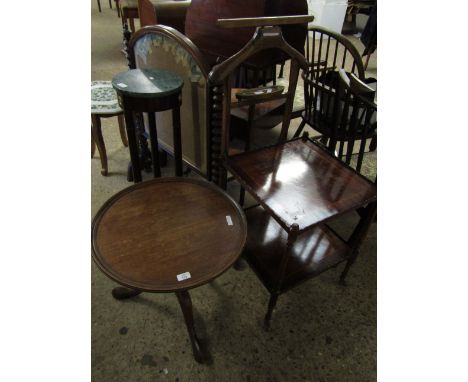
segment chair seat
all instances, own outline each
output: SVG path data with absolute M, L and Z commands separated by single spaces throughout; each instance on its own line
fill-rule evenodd
M 101 115 L 122 113 L 123 111 L 118 103 L 117 95 L 110 81 L 91 81 L 91 114 L 99 114 Z
M 292 248 L 292 252 L 286 270 L 281 289 L 281 293 L 308 279 L 316 276 L 330 268 L 346 260 L 349 249 L 344 241 L 325 225 L 319 225 L 299 237 Z M 249 229 L 247 241 L 244 251 L 244 257 L 249 263 L 269 291 L 273 292 L 277 286 L 281 262 L 286 246 L 288 236 L 285 230 L 272 218 L 270 214 L 261 207 L 256 207 L 245 210 Z
M 225 160 L 224 164 L 227 169 L 265 209 L 270 211 L 281 226 L 289 232 L 293 224 L 298 224 L 300 233 L 335 216 L 350 211 L 368 203 L 376 200 L 376 185 L 372 183 L 349 167 L 345 165 L 325 150 L 309 139 L 299 138 L 277 145 L 260 149 L 229 157 Z

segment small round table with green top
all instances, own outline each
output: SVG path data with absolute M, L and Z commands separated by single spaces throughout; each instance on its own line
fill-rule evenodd
M 107 156 L 101 128 L 101 118 L 107 118 L 117 116 L 118 120 L 120 134 L 123 145 L 128 147 L 123 118 L 123 109 L 118 105 L 117 95 L 110 81 L 91 81 L 91 157 L 94 158 L 95 148 L 96 144 L 100 155 L 101 165 L 101 174 L 105 176 L 108 174 Z
M 136 183 L 142 181 L 140 164 L 134 119 L 135 113 L 147 112 L 148 116 L 150 141 L 151 142 L 152 164 L 154 177 L 161 177 L 158 150 L 158 144 L 155 113 L 167 110 L 172 110 L 173 124 L 173 139 L 176 176 L 182 176 L 182 153 L 180 117 L 181 95 L 183 80 L 176 74 L 170 71 L 158 69 L 134 69 L 115 75 L 112 81 L 112 85 L 117 92 L 119 104 L 124 110 L 125 119 L 134 181 Z

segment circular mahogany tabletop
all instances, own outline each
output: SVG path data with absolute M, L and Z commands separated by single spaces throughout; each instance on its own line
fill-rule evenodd
M 113 196 L 101 208 L 94 219 L 92 226 L 92 249 L 94 259 L 103 272 L 118 283 L 131 288 L 149 292 L 172 292 L 189 289 L 207 283 L 220 275 L 230 267 L 240 255 L 246 242 L 247 228 L 244 212 L 230 196 L 209 182 L 183 178 L 159 178 L 133 185 Z

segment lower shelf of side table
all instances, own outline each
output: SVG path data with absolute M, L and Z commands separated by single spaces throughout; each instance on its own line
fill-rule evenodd
M 346 243 L 325 225 L 321 225 L 299 235 L 293 246 L 293 251 L 289 260 L 281 290 L 283 292 L 308 279 L 316 276 L 330 268 L 346 260 L 348 253 L 348 247 Z M 281 260 L 285 251 L 288 236 L 286 231 L 260 206 L 245 211 L 248 223 L 248 236 L 243 255 L 268 290 L 272 292 L 277 286 L 280 269 Z

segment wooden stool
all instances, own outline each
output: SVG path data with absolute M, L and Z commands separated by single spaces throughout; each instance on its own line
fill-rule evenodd
M 152 157 L 152 164 L 154 177 L 161 177 L 158 150 L 158 145 L 155 113 L 171 109 L 173 120 L 173 136 L 175 167 L 177 176 L 182 176 L 182 152 L 180 119 L 181 91 L 184 83 L 181 77 L 171 71 L 156 69 L 133 69 L 116 75 L 112 80 L 112 85 L 117 92 L 119 105 L 124 109 L 125 118 L 133 175 L 133 179 L 135 183 L 142 181 L 134 118 L 136 113 L 148 112 L 149 129 Z
M 91 81 L 91 153 L 93 158 L 95 151 L 95 146 L 97 145 L 100 156 L 102 168 L 101 173 L 102 175 L 106 176 L 108 172 L 107 158 L 106 151 L 101 129 L 101 118 L 107 118 L 117 116 L 119 125 L 120 136 L 124 146 L 128 146 L 123 119 L 123 111 L 118 104 L 116 92 L 115 92 L 110 81 Z

